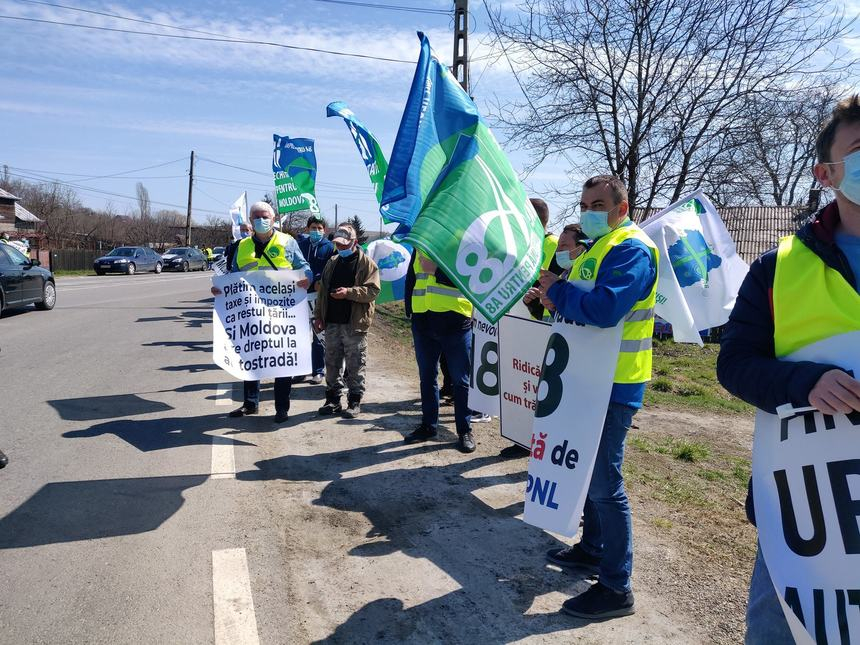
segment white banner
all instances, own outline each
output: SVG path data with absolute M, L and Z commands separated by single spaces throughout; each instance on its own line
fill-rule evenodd
M 557 321 L 553 323 L 542 366 L 531 443 L 532 452 L 529 460 L 524 520 L 532 525 L 571 537 L 577 533 L 610 398 L 620 345 L 623 322 L 609 330 Z
M 491 324 L 479 312 L 474 311 L 472 321 L 471 370 L 468 402 L 470 409 L 492 416 L 500 416 L 499 375 L 499 346 L 498 325 Z
M 790 407 L 779 416 L 758 411 L 753 446 L 753 485 L 756 521 L 762 552 L 776 590 L 797 643 L 860 643 L 860 459 L 860 413 L 830 416 L 805 408 L 793 411 Z M 852 332 L 821 341 L 800 350 L 786 359 L 838 365 L 860 376 L 860 332 Z
M 306 277 L 302 271 L 277 270 L 241 272 L 213 277 L 213 285 L 221 289 L 223 294 L 215 297 L 213 316 L 213 361 L 238 379 L 251 380 L 310 374 L 311 370 L 311 334 L 306 290 L 297 286 L 296 282 Z
M 244 192 L 232 205 L 230 211 L 231 227 L 232 237 L 234 241 L 242 239 L 243 235 L 242 236 L 241 225 L 250 226 L 248 219 L 247 206 L 247 192 Z
M 702 344 L 699 331 L 725 324 L 733 307 L 741 284 L 748 271 L 748 266 L 737 254 L 735 244 L 714 206 L 701 190 L 697 190 L 642 223 L 641 227 L 657 246 L 660 256 L 657 291 L 656 314 L 673 325 L 674 341 Z
M 500 431 L 502 436 L 528 449 L 530 443 L 542 358 L 550 334 L 551 324 L 527 318 L 505 315 L 498 321 L 499 343 Z

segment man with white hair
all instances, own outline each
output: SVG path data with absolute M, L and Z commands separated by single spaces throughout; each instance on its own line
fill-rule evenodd
M 249 217 L 254 234 L 241 240 L 227 249 L 227 261 L 228 273 L 258 270 L 303 270 L 306 278 L 297 282 L 299 288 L 307 288 L 313 275 L 294 238 L 286 233 L 274 230 L 275 213 L 267 202 L 259 201 L 250 206 Z M 274 419 L 275 423 L 282 423 L 288 420 L 292 377 L 279 377 L 275 379 L 274 390 L 276 413 Z M 259 406 L 259 381 L 244 381 L 244 405 L 229 413 L 230 418 L 256 414 Z M 213 286 L 211 292 L 215 295 L 220 295 L 221 290 Z

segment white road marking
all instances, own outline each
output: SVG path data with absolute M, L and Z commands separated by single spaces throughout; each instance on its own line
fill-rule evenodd
M 226 438 L 222 435 L 212 435 L 211 479 L 231 479 L 235 477 L 236 469 L 234 451 L 234 443 L 227 441 L 225 443 Z
M 259 641 L 245 548 L 212 551 L 213 602 L 214 608 L 214 632 L 216 645 L 258 645 Z
M 234 403 L 233 394 L 234 383 L 222 383 L 217 385 L 216 389 L 215 400 L 217 406 L 228 406 Z
M 202 276 L 183 276 L 158 277 L 136 278 L 132 277 L 119 280 L 107 280 L 103 279 L 98 282 L 94 281 L 86 283 L 81 283 L 77 282 L 73 283 L 58 282 L 57 287 L 58 292 L 70 292 L 102 288 L 119 287 L 128 288 L 135 285 L 146 285 L 185 281 L 190 281 L 191 278 L 198 278 Z

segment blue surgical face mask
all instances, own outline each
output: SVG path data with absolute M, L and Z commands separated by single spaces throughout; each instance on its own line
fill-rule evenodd
M 311 242 L 315 244 L 320 242 L 323 238 L 323 232 L 316 230 L 312 230 L 308 234 Z
M 255 218 L 252 222 L 254 230 L 257 233 L 263 234 L 267 233 L 271 230 L 272 226 L 272 222 L 267 218 Z
M 833 188 L 843 194 L 843 196 L 856 205 L 860 205 L 860 149 L 846 156 L 842 162 L 834 162 L 826 164 L 833 165 L 837 163 L 844 163 L 844 174 L 839 186 Z
M 338 249 L 338 253 L 340 256 L 345 258 L 350 256 L 354 253 L 355 249 L 354 248 L 350 248 L 348 249 Z
M 609 212 L 605 211 L 597 211 L 587 210 L 582 212 L 580 221 L 580 225 L 584 233 L 591 239 L 596 239 L 607 234 L 612 230 L 608 223 Z
M 567 270 L 572 267 L 573 261 L 570 257 L 570 253 L 567 249 L 563 251 L 557 251 L 555 255 L 555 259 L 557 264 L 563 269 Z

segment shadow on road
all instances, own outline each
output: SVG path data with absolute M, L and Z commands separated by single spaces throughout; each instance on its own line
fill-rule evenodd
M 122 394 L 120 395 L 111 395 L 47 401 L 57 412 L 62 419 L 72 421 L 87 421 L 155 413 L 174 409 L 170 406 L 162 402 L 146 400 L 136 394 Z
M 221 367 L 212 363 L 204 363 L 202 364 L 179 365 L 175 366 L 167 366 L 159 368 L 158 370 L 172 372 L 185 372 L 196 373 L 213 370 L 221 371 Z
M 136 534 L 155 530 L 181 508 L 184 502 L 183 492 L 208 480 L 209 475 L 192 475 L 143 478 L 61 482 L 46 484 L 14 511 L 0 520 L 0 549 L 18 548 Z
M 573 595 L 585 589 L 588 582 L 544 567 L 543 554 L 547 548 L 567 546 L 540 530 L 515 518 L 523 509 L 522 502 L 495 509 L 483 502 L 473 493 L 500 484 L 523 485 L 524 472 L 475 476 L 477 469 L 499 463 L 501 457 L 487 456 L 436 466 L 398 468 L 391 463 L 424 453 L 450 449 L 448 444 L 432 442 L 406 448 L 400 441 L 310 456 L 291 455 L 255 463 L 258 469 L 237 474 L 239 480 L 276 479 L 294 481 L 331 481 L 312 504 L 351 513 L 362 513 L 372 526 L 366 537 L 373 540 L 350 550 L 351 557 L 382 557 L 399 552 L 416 559 L 427 559 L 457 583 L 460 589 L 405 609 L 411 598 L 381 598 L 361 606 L 322 643 L 389 642 L 430 642 L 463 643 L 509 642 L 536 634 L 551 633 L 587 624 L 555 613 L 526 615 L 538 596 L 557 590 Z M 344 478 L 344 473 L 377 466 L 379 471 Z M 323 551 L 316 557 L 328 557 Z
M 249 443 L 221 436 L 207 434 L 207 432 L 221 430 L 232 425 L 235 420 L 226 418 L 226 409 L 224 414 L 209 415 L 196 417 L 170 417 L 145 420 L 121 419 L 94 425 L 86 429 L 70 431 L 63 434 L 63 438 L 92 438 L 104 435 L 113 435 L 125 441 L 142 452 L 148 452 L 197 445 L 225 444 L 240 445 L 255 445 Z
M 158 341 L 147 343 L 142 343 L 141 347 L 158 347 L 181 348 L 185 348 L 181 351 L 190 352 L 199 352 L 212 353 L 212 340 L 207 340 L 205 341 Z

